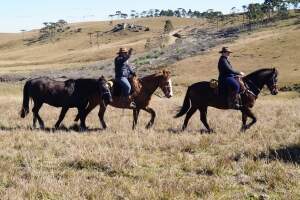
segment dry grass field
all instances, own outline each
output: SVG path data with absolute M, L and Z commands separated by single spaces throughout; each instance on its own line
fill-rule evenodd
M 96 110 L 89 116 L 87 121 L 90 131 L 81 133 L 74 130 L 64 130 L 52 131 L 32 130 L 32 114 L 23 120 L 17 115 L 22 101 L 20 87 L 1 85 L 0 126 L 0 193 L 1 199 L 263 199 L 300 199 L 300 171 L 299 167 L 300 137 L 300 98 L 298 93 L 282 93 L 277 96 L 262 96 L 258 101 L 254 110 L 258 117 L 258 123 L 251 129 L 245 133 L 239 132 L 241 121 L 241 114 L 234 111 L 222 111 L 214 109 L 209 109 L 209 121 L 215 130 L 214 134 L 201 134 L 200 129 L 204 127 L 199 124 L 199 115 L 194 115 L 186 132 L 179 132 L 183 120 L 173 119 L 177 106 L 181 104 L 182 98 L 164 99 L 154 98 L 152 106 L 157 112 L 157 120 L 153 129 L 149 130 L 143 129 L 149 116 L 142 112 L 137 131 L 131 131 L 131 112 L 109 108 L 105 119 L 110 127 L 106 130 L 100 129 Z M 45 122 L 47 127 L 52 127 L 59 113 L 58 109 L 45 106 L 41 111 L 41 115 Z M 72 121 L 76 113 L 73 109 L 63 122 L 66 127 L 73 127 Z
M 212 108 L 208 109 L 208 121 L 216 133 L 203 135 L 198 113 L 193 116 L 186 131 L 180 132 L 183 119 L 173 119 L 179 105 L 181 106 L 187 85 L 202 80 L 208 80 L 217 76 L 216 64 L 220 45 L 203 54 L 182 60 L 168 67 L 173 73 L 175 96 L 170 99 L 154 97 L 151 106 L 158 114 L 153 128 L 148 131 L 144 128 L 150 116 L 141 111 L 137 130 L 131 131 L 132 111 L 109 108 L 105 118 L 108 125 L 108 130 L 101 130 L 96 108 L 86 120 L 90 131 L 82 132 L 77 131 L 73 121 L 77 111 L 70 110 L 63 122 L 63 128 L 55 131 L 51 129 L 57 120 L 60 110 L 46 105 L 41 109 L 40 113 L 45 122 L 46 130 L 32 129 L 32 113 L 22 120 L 19 116 L 22 100 L 22 91 L 23 83 L 0 83 L 0 199 L 162 199 L 244 199 L 248 200 L 285 199 L 296 200 L 300 198 L 300 92 L 282 92 L 272 97 L 267 90 L 259 97 L 253 110 L 259 121 L 245 133 L 240 133 L 241 115 L 238 111 L 223 111 Z M 137 23 L 149 26 L 153 31 L 144 34 L 112 36 L 109 43 L 98 48 L 89 48 L 87 32 L 96 30 L 100 27 L 109 30 L 110 25 L 100 22 L 95 22 L 71 25 L 75 27 L 83 27 L 84 31 L 81 36 L 71 37 L 52 44 L 41 44 L 23 48 L 20 34 L 0 34 L 0 74 L 26 72 L 49 68 L 60 68 L 81 66 L 88 63 L 103 59 L 111 58 L 120 45 L 132 46 L 142 54 L 144 42 L 147 38 L 160 34 L 164 19 L 156 20 L 142 20 Z M 300 71 L 299 26 L 283 21 L 276 26 L 242 35 L 238 40 L 227 44 L 236 52 L 231 59 L 235 67 L 248 73 L 258 68 L 275 66 L 279 69 L 279 86 L 299 83 Z M 187 25 L 200 26 L 202 22 L 190 19 L 174 21 L 176 29 Z

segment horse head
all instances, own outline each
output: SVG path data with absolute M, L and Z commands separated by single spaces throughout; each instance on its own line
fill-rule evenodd
M 160 73 L 162 73 L 162 77 L 159 83 L 159 86 L 161 90 L 162 90 L 164 94 L 167 98 L 171 98 L 173 96 L 173 92 L 171 76 L 171 72 L 166 70 L 164 70 Z
M 272 95 L 277 95 L 278 93 L 277 83 L 278 79 L 277 76 L 278 78 L 278 70 L 275 68 L 273 68 L 271 73 L 268 79 L 267 78 L 266 84 Z
M 106 105 L 112 102 L 112 97 L 110 89 L 111 89 L 111 88 L 107 80 L 102 76 L 98 79 L 99 83 L 99 88 L 100 96 L 101 96 L 103 100 Z
M 278 72 L 276 68 L 265 68 L 256 71 L 244 77 L 243 80 L 247 83 L 250 88 L 254 93 L 257 96 L 260 92 L 262 88 L 266 85 L 270 91 L 272 95 L 274 95 L 278 94 L 277 83 Z

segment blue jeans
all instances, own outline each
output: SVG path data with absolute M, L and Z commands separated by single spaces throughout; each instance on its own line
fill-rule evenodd
M 130 83 L 126 77 L 119 77 L 121 78 L 117 78 L 116 81 L 120 84 L 122 96 L 126 96 L 125 97 L 129 96 L 131 91 L 131 87 Z
M 227 89 L 228 87 L 230 91 L 236 93 L 237 95 L 240 91 L 240 86 L 238 82 L 234 77 L 230 76 L 231 77 L 226 77 L 225 80 L 227 87 Z
M 227 77 L 223 77 L 219 79 L 219 85 L 220 83 L 219 87 L 220 93 L 222 96 L 228 96 L 229 92 L 238 94 L 240 90 L 240 86 L 238 82 L 234 77 L 235 76 L 229 76 Z

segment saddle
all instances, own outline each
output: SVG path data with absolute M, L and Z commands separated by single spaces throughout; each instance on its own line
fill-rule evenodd
M 120 97 L 122 93 L 122 88 L 118 82 L 114 79 L 112 79 L 108 81 L 108 84 L 110 88 L 112 96 L 116 97 Z M 131 85 L 131 90 L 130 94 L 132 95 L 136 95 L 140 90 L 141 86 L 137 78 L 135 77 L 128 78 Z
M 217 94 L 219 94 L 219 84 L 218 80 L 215 79 L 211 79 L 209 83 L 210 88 L 214 89 L 214 92 Z M 238 82 L 240 86 L 240 93 L 244 93 L 247 89 L 247 88 L 244 82 L 240 76 L 236 76 L 235 78 Z
M 252 108 L 254 105 L 255 101 L 257 97 L 249 88 L 246 83 L 245 83 L 241 77 L 238 76 L 234 78 L 238 81 L 238 82 L 240 86 L 240 92 L 242 100 L 242 102 L 245 102 L 245 106 Z M 214 92 L 215 95 L 219 96 L 219 84 L 218 80 L 214 79 L 211 79 L 209 83 L 210 88 L 212 88 Z

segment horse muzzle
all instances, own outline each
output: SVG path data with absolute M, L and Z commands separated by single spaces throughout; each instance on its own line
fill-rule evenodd
M 170 94 L 167 94 L 166 97 L 168 98 L 170 98 L 174 95 Z

